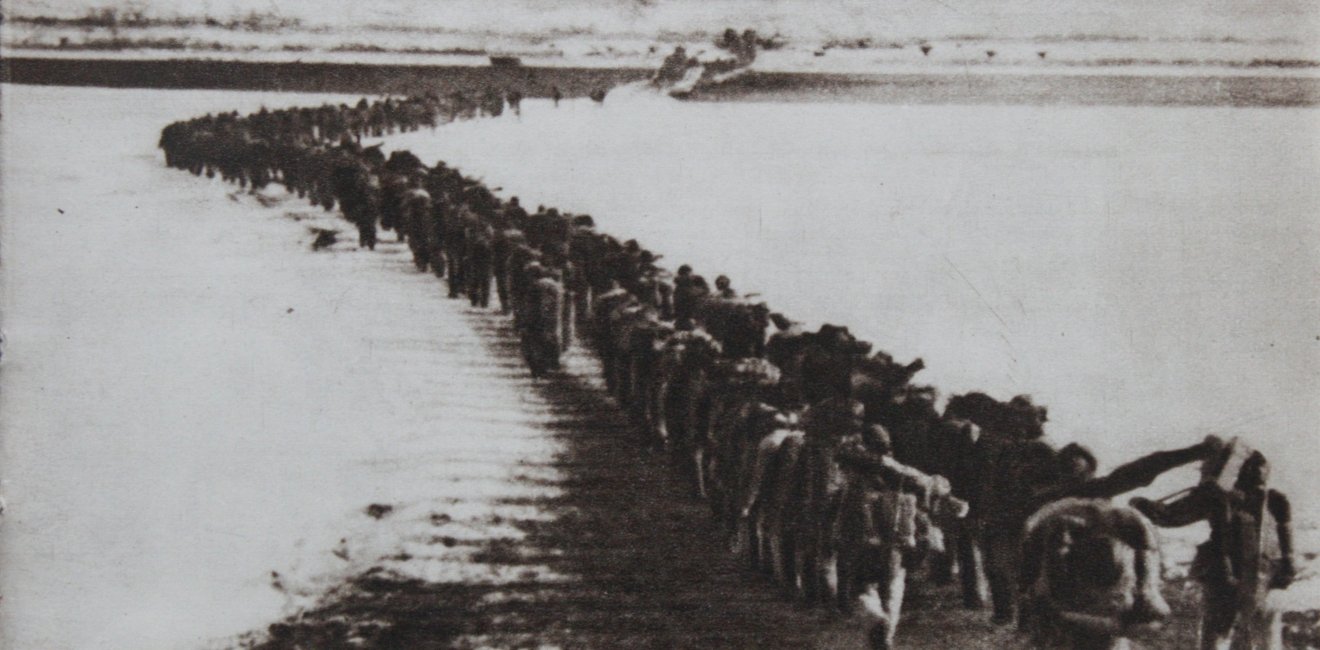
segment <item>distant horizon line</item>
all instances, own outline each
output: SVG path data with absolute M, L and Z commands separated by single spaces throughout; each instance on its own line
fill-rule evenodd
M 659 27 L 653 30 L 622 29 L 601 29 L 594 26 L 550 26 L 543 29 L 495 29 L 484 27 L 450 27 L 438 25 L 373 22 L 350 26 L 331 22 L 311 23 L 296 16 L 282 14 L 277 11 L 236 13 L 222 18 L 206 12 L 180 13 L 169 16 L 149 15 L 140 10 L 94 7 L 75 17 L 45 13 L 14 13 L 0 10 L 0 23 L 52 28 L 107 29 L 203 28 L 223 31 L 265 33 L 282 32 L 328 33 L 343 30 L 446 35 L 465 35 L 542 40 L 585 36 L 646 39 L 669 44 L 714 39 L 734 25 L 681 30 Z M 970 42 L 1065 43 L 1088 42 L 1119 43 L 1174 43 L 1292 45 L 1320 44 L 1307 39 L 1286 36 L 1250 37 L 1232 34 L 1211 35 L 1203 34 L 1180 36 L 1139 34 L 1125 31 L 1074 30 L 1070 31 L 1043 31 L 1030 35 L 998 35 L 957 29 L 943 34 L 888 36 L 901 30 L 875 30 L 871 35 L 859 37 L 821 34 L 818 38 L 790 37 L 778 31 L 766 32 L 764 36 L 821 44 L 850 45 L 852 41 L 877 41 L 867 47 L 882 49 L 887 46 L 917 45 L 928 42 Z

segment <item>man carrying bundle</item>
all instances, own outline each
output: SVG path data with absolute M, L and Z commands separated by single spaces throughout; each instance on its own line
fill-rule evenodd
M 465 202 L 457 200 L 444 214 L 441 239 L 444 246 L 444 256 L 447 266 L 448 297 L 457 298 L 467 287 L 467 278 L 465 274 L 467 263 L 466 256 L 467 252 L 468 224 L 475 220 Z
M 523 351 L 533 377 L 543 377 L 547 372 L 560 370 L 561 343 L 559 338 L 561 330 L 559 320 L 562 308 L 563 290 L 554 271 L 533 262 L 527 266 L 527 273 L 530 284 L 527 289 L 528 297 L 528 309 L 524 318 L 523 337 Z
M 835 527 L 838 538 L 838 604 L 847 610 L 856 596 L 876 622 L 868 633 L 869 647 L 877 649 L 893 648 L 901 613 L 908 567 L 927 552 L 943 550 L 940 528 L 964 517 L 968 511 L 968 503 L 954 496 L 949 481 L 942 476 L 926 474 L 893 458 L 892 438 L 883 426 L 874 424 L 849 433 L 839 441 L 835 456 L 846 478 Z
M 1030 532 L 1053 510 L 1095 507 L 1122 510 L 1109 505 L 1108 498 L 1151 484 L 1160 474 L 1189 463 L 1202 460 L 1202 483 L 1170 502 L 1155 502 L 1142 498 L 1131 499 L 1131 508 L 1160 526 L 1183 526 L 1206 518 L 1211 524 L 1211 539 L 1200 547 L 1191 574 L 1202 583 L 1205 595 L 1201 632 L 1203 650 L 1281 647 L 1281 628 L 1278 614 L 1264 611 L 1263 602 L 1268 589 L 1287 588 L 1294 576 L 1290 506 L 1284 494 L 1266 488 L 1268 469 L 1264 456 L 1236 440 L 1225 443 L 1216 436 L 1209 436 L 1202 442 L 1185 448 L 1155 452 L 1125 464 L 1102 477 L 1093 477 L 1096 459 L 1084 448 L 1073 443 L 1056 453 L 1057 475 L 1055 486 L 1034 493 L 1027 506 L 1034 512 L 1026 527 Z M 1159 590 L 1159 558 L 1155 532 L 1127 523 L 1108 532 L 1133 550 L 1135 586 L 1132 599 L 1110 631 L 1121 635 L 1127 627 L 1157 621 L 1168 616 L 1169 609 Z M 1050 602 L 1050 590 L 1071 586 L 1049 585 L 1048 572 L 1042 565 L 1051 555 L 1029 544 L 1023 551 L 1021 584 L 1027 597 L 1023 621 L 1038 629 L 1059 614 L 1030 601 Z M 1072 626 L 1093 625 L 1097 622 L 1082 614 Z
M 409 247 L 413 255 L 414 264 L 419 271 L 424 271 L 427 267 L 435 238 L 435 223 L 432 215 L 433 207 L 431 196 L 422 186 L 422 178 L 420 174 L 414 174 L 407 179 L 407 188 L 399 198 L 398 209 L 401 234 L 406 233 Z
M 1017 586 L 1019 590 L 1019 627 L 1039 635 L 1053 634 L 1066 627 L 1065 634 L 1083 634 L 1087 626 L 1096 627 L 1122 636 L 1129 627 L 1161 621 L 1171 613 L 1161 593 L 1159 547 L 1153 528 L 1131 509 L 1110 504 L 1110 498 L 1151 484 L 1158 476 L 1174 468 L 1205 458 L 1219 448 L 1218 438 L 1210 437 L 1204 442 L 1178 449 L 1155 452 L 1119 466 L 1105 476 L 1095 478 L 1096 460 L 1086 447 L 1073 443 L 1053 453 L 1053 484 L 1037 490 L 1026 499 L 1024 512 L 1029 513 L 1018 534 Z M 1048 567 L 1057 555 L 1073 552 L 1077 563 L 1095 543 L 1082 540 L 1107 540 L 1131 550 L 1133 582 L 1126 605 L 1093 617 L 1094 611 L 1075 612 L 1070 609 L 1091 597 L 1076 597 L 1094 586 L 1095 578 L 1116 566 L 1093 558 L 1094 566 L 1065 580 Z M 1071 536 L 1071 542 L 1062 542 L 1064 534 Z
M 522 231 L 508 224 L 508 219 L 505 219 L 506 227 L 500 229 L 495 232 L 491 243 L 492 265 L 501 312 L 507 314 L 513 311 L 513 295 L 511 285 L 512 279 L 511 275 L 515 270 L 512 265 L 516 248 L 521 245 L 526 243 Z
M 486 308 L 489 304 L 490 286 L 493 278 L 494 264 L 493 241 L 495 234 L 490 226 L 474 221 L 468 232 L 468 245 L 466 250 L 464 275 L 467 281 L 466 293 L 472 307 Z
M 1132 499 L 1131 505 L 1160 526 L 1179 527 L 1206 519 L 1211 527 L 1210 539 L 1198 547 L 1190 575 L 1202 584 L 1203 600 L 1199 647 L 1203 650 L 1227 650 L 1231 648 L 1258 650 L 1274 650 L 1282 647 L 1281 614 L 1266 607 L 1265 599 L 1270 590 L 1286 589 L 1295 578 L 1290 502 L 1284 494 L 1268 487 L 1269 469 L 1266 457 L 1234 438 L 1221 446 L 1203 462 L 1201 483 L 1171 500 Z

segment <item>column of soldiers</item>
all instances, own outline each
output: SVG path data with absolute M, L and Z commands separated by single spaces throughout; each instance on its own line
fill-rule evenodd
M 1227 648 L 1235 637 L 1257 639 L 1259 647 L 1277 647 L 1277 620 L 1263 615 L 1263 594 L 1293 580 L 1292 535 L 1287 498 L 1268 486 L 1268 464 L 1242 442 L 1210 438 L 1189 447 L 1148 455 L 1097 478 L 1095 457 L 1081 444 L 1055 448 L 1044 435 L 1048 412 L 1024 394 L 1002 402 L 980 392 L 952 396 L 940 412 L 935 388 L 912 383 L 923 362 L 901 363 L 841 327 L 827 324 L 814 331 L 738 292 L 724 275 L 710 285 L 687 264 L 671 275 L 640 243 L 597 232 L 593 218 L 541 206 L 532 212 L 440 162 L 429 167 L 410 152 L 359 146 L 360 137 L 418 128 L 496 101 L 426 96 L 359 104 L 211 116 L 167 126 L 160 141 L 169 165 L 255 187 L 274 182 L 328 210 L 337 205 L 358 230 L 361 247 L 375 248 L 378 227 L 406 242 L 416 267 L 445 281 L 449 296 L 511 315 L 531 375 L 542 378 L 560 370 L 562 354 L 585 341 L 599 358 L 608 391 L 635 423 L 643 443 L 679 458 L 696 496 L 709 502 L 731 545 L 797 598 L 847 611 L 860 604 L 877 621 L 868 633 L 871 647 L 893 647 L 906 585 L 919 568 L 934 583 L 959 581 L 964 607 L 983 608 L 987 582 L 993 624 L 1016 622 L 1042 644 L 1085 645 L 1098 636 L 1118 636 L 1169 616 L 1160 588 L 1158 544 L 1150 526 L 1211 520 L 1213 534 L 1197 557 L 1197 574 L 1206 590 L 1202 648 Z M 1109 504 L 1110 498 L 1149 484 L 1169 468 L 1201 461 L 1206 478 L 1189 496 L 1167 503 L 1136 499 L 1130 507 Z M 1095 595 L 1125 589 L 1111 609 L 1092 611 Z M 1102 543 L 1128 548 L 1128 553 L 1098 553 Z M 1103 581 L 1120 573 L 1131 580 Z

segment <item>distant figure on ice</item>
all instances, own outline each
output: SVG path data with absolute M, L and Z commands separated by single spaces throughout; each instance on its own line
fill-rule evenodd
M 553 103 L 553 105 L 557 108 L 563 96 L 560 89 L 557 85 L 553 85 L 551 91 L 551 96 Z
M 505 96 L 493 89 L 488 89 L 482 94 L 481 101 L 481 110 L 486 114 L 495 117 L 502 115 L 505 105 Z
M 515 115 L 521 115 L 521 102 L 523 98 L 522 92 L 515 90 L 511 90 L 506 93 L 506 99 L 509 107 Z
M 651 84 L 655 86 L 664 86 L 676 83 L 682 80 L 689 66 L 689 61 L 685 49 L 681 46 L 677 46 L 671 54 L 667 57 L 651 79 Z
M 755 30 L 749 29 L 745 30 L 741 36 L 733 28 L 727 28 L 720 39 L 715 42 L 716 46 L 733 54 L 739 64 L 744 66 L 749 65 L 755 60 L 759 39 Z

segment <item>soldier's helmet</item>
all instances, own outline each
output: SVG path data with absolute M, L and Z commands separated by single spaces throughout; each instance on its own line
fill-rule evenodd
M 1062 447 L 1056 456 L 1061 474 L 1069 478 L 1088 479 L 1094 475 L 1098 464 L 1094 454 L 1085 446 L 1074 442 Z

